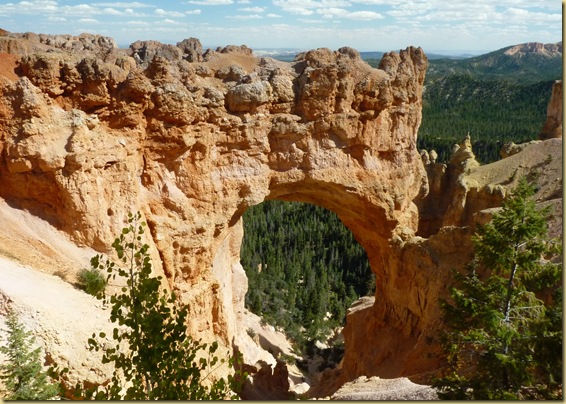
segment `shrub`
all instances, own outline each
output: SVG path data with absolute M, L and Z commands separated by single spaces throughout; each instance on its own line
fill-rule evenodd
M 96 296 L 100 295 L 104 290 L 107 284 L 107 280 L 105 278 L 103 273 L 99 269 L 95 268 L 91 268 L 87 269 L 85 268 L 80 270 L 78 274 L 78 283 L 80 288 L 85 291 L 89 294 Z

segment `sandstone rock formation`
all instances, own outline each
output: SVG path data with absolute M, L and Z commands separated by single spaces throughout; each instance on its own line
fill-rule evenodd
M 346 353 L 339 369 L 326 373 L 327 379 L 313 395 L 326 396 L 361 375 L 389 378 L 408 376 L 413 381 L 426 381 L 439 366 L 437 332 L 441 325 L 437 300 L 445 291 L 449 271 L 470 260 L 470 238 L 478 212 L 498 205 L 520 175 L 543 171 L 547 180 L 538 191 L 541 200 L 555 200 L 561 187 L 559 139 L 545 141 L 508 158 L 493 170 L 476 164 L 469 137 L 457 146 L 449 165 L 440 165 L 432 152 L 421 157 L 416 149 L 416 138 L 421 119 L 421 93 L 428 60 L 421 49 L 412 47 L 384 55 L 378 69 L 371 68 L 351 48 L 313 50 L 299 55 L 292 64 L 254 56 L 249 47 L 235 46 L 203 51 L 198 40 L 184 40 L 176 46 L 149 41 L 137 42 L 128 49 L 116 49 L 112 41 L 97 36 L 65 37 L 7 33 L 0 38 L 0 50 L 8 53 L 0 67 L 0 197 L 19 209 L 25 209 L 65 232 L 78 244 L 108 253 L 129 212 L 140 210 L 149 227 L 146 242 L 151 246 L 155 273 L 165 275 L 169 287 L 177 291 L 191 311 L 190 331 L 205 340 L 218 340 L 225 347 L 242 352 L 247 365 L 256 369 L 258 381 L 274 375 L 261 363 L 276 367 L 278 362 L 255 344 L 243 321 L 247 279 L 238 259 L 243 232 L 241 217 L 248 207 L 273 199 L 314 203 L 335 212 L 365 249 L 376 278 L 376 294 L 351 309 L 344 332 Z M 285 371 L 279 364 L 276 380 L 283 387 Z M 98 57 L 91 42 L 104 50 Z
M 538 136 L 539 139 L 544 140 L 552 138 L 561 138 L 563 129 L 562 123 L 563 117 L 563 87 L 562 80 L 557 80 L 553 85 L 551 97 L 547 109 L 547 119 Z
M 516 55 L 520 56 L 526 54 L 533 53 L 545 56 L 552 56 L 563 51 L 563 46 L 562 42 L 545 44 L 537 42 L 530 42 L 509 47 L 504 53 L 511 56 Z
M 391 295 L 386 281 L 396 269 L 399 253 L 389 240 L 406 240 L 416 232 L 418 215 L 413 199 L 426 193 L 426 176 L 414 143 L 421 116 L 421 93 L 427 61 L 422 49 L 412 48 L 385 55 L 379 69 L 370 68 L 352 48 L 310 50 L 289 64 L 266 58 L 256 59 L 247 47 L 228 47 L 203 54 L 203 62 L 191 63 L 183 58 L 186 48 L 139 42 L 127 51 L 106 52 L 103 58 L 94 58 L 90 52 L 67 51 L 66 42 L 55 38 L 49 45 L 31 34 L 8 37 L 21 42 L 22 56 L 2 79 L 0 109 L 1 135 L 0 196 L 19 208 L 27 209 L 71 235 L 76 242 L 106 252 L 129 211 L 141 211 L 150 228 L 148 241 L 154 252 L 157 273 L 162 273 L 191 309 L 190 331 L 206 339 L 218 339 L 226 346 L 247 347 L 248 334 L 240 326 L 247 283 L 238 258 L 242 235 L 241 216 L 248 207 L 270 199 L 310 202 L 335 211 L 368 252 L 369 259 L 379 278 L 377 295 L 393 312 L 406 305 L 397 293 Z M 391 321 L 390 328 L 402 330 L 400 340 L 420 333 L 420 323 L 414 318 L 410 325 Z

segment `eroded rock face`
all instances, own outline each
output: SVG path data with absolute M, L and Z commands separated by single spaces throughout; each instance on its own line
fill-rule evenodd
M 448 164 L 433 163 L 429 152 L 422 155 L 429 178 L 429 195 L 417 201 L 421 214 L 418 235 L 398 244 L 401 252 L 397 260 L 389 263 L 394 270 L 385 272 L 386 276 L 378 281 L 387 285 L 386 294 L 389 298 L 383 301 L 380 294 L 370 298 L 364 298 L 352 305 L 347 316 L 344 332 L 345 345 L 356 349 L 346 349 L 341 369 L 327 371 L 321 383 L 312 390 L 312 396 L 323 397 L 331 394 L 345 383 L 361 375 L 391 378 L 406 376 L 413 382 L 428 384 L 445 358 L 440 348 L 439 340 L 443 327 L 439 299 L 448 295 L 448 289 L 452 282 L 452 270 L 463 270 L 473 257 L 473 244 L 471 240 L 477 226 L 485 224 L 500 207 L 504 198 L 510 194 L 523 176 L 534 183 L 537 191 L 533 197 L 540 208 L 550 207 L 549 236 L 560 238 L 562 233 L 562 139 L 551 139 L 530 144 L 519 152 L 505 159 L 483 166 L 478 165 L 473 154 L 471 141 L 468 136 L 456 147 Z M 398 324 L 394 328 L 387 324 Z
M 241 217 L 248 207 L 272 199 L 314 203 L 336 212 L 367 252 L 377 285 L 374 298 L 364 300 L 350 311 L 344 333 L 346 354 L 339 369 L 322 374 L 327 381 L 317 387 L 322 398 L 360 375 L 386 377 L 410 376 L 413 382 L 426 382 L 438 365 L 438 330 L 442 327 L 437 298 L 445 293 L 450 270 L 463 267 L 471 257 L 471 236 L 475 224 L 484 221 L 522 175 L 539 175 L 538 200 L 549 204 L 561 197 L 561 138 L 539 142 L 491 166 L 478 166 L 469 137 L 456 146 L 449 165 L 437 164 L 435 152 L 416 153 L 416 137 L 421 118 L 421 93 L 427 62 L 422 50 L 414 47 L 384 56 L 378 69 L 370 68 L 352 48 L 311 50 L 302 54 L 291 64 L 267 58 L 257 59 L 245 45 L 203 51 L 198 40 L 190 39 L 173 46 L 150 41 L 134 43 L 129 50 L 115 49 L 111 42 L 92 35 L 83 50 L 71 46 L 76 37 L 43 39 L 35 34 L 4 34 L 0 39 L 0 49 L 13 54 L 0 62 L 0 196 L 14 206 L 26 209 L 71 235 L 75 242 L 107 253 L 129 212 L 141 211 L 151 230 L 147 234 L 156 274 L 162 274 L 191 309 L 190 332 L 207 340 L 217 339 L 225 346 L 241 352 L 269 388 L 270 376 L 285 390 L 285 371 L 279 366 L 277 377 L 269 371 L 277 362 L 256 346 L 242 321 L 247 280 L 238 258 L 243 234 Z M 106 50 L 99 56 L 89 47 L 92 42 Z M 271 365 L 260 372 L 257 362 Z
M 65 45 L 53 44 L 55 51 L 26 53 L 14 68 L 19 80 L 2 79 L 0 109 L 0 196 L 46 219 L 69 234 L 79 243 L 106 252 L 130 211 L 141 211 L 150 228 L 147 242 L 154 248 L 157 268 L 191 308 L 190 331 L 206 339 L 219 339 L 227 346 L 245 346 L 246 333 L 239 320 L 247 283 L 238 259 L 242 235 L 241 216 L 248 207 L 271 199 L 314 203 L 336 212 L 365 248 L 377 277 L 376 295 L 394 319 L 385 325 L 410 345 L 422 326 L 418 313 L 407 315 L 403 284 L 392 290 L 389 280 L 398 268 L 401 241 L 411 239 L 417 228 L 417 210 L 413 200 L 427 191 L 425 172 L 415 146 L 417 130 L 421 120 L 421 93 L 427 61 L 422 49 L 412 47 L 385 55 L 378 70 L 370 67 L 350 47 L 334 52 L 324 48 L 304 53 L 291 64 L 256 58 L 247 47 L 228 47 L 203 54 L 203 62 L 198 62 L 199 46 L 195 41 L 177 47 L 149 42 L 133 44 L 128 55 L 117 51 L 101 60 L 80 52 L 67 52 Z M 24 48 L 36 46 L 24 37 L 18 37 Z
M 556 80 L 553 85 L 551 97 L 547 109 L 547 119 L 541 131 L 538 136 L 539 139 L 544 140 L 552 138 L 561 138 L 563 126 L 562 127 L 563 113 L 563 87 L 562 80 Z

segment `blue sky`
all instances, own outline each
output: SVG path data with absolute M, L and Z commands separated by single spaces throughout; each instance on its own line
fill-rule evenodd
M 410 45 L 421 46 L 426 51 L 471 51 L 475 53 L 499 49 L 507 46 L 527 42 L 557 42 L 562 40 L 562 3 L 557 0 L 324 0 L 263 0 L 107 1 L 89 2 L 70 0 L 28 0 L 24 1 L 0 1 L 0 27 L 9 31 L 77 35 L 83 32 L 95 33 L 113 37 L 119 45 L 127 46 L 136 40 L 154 39 L 166 43 L 175 43 L 189 37 L 199 38 L 205 47 L 245 44 L 253 48 L 286 48 L 309 49 L 324 47 L 336 49 L 342 46 L 350 46 L 361 51 L 386 51 L 403 49 Z

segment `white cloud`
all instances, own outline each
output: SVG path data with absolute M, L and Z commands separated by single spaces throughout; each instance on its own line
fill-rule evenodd
M 345 9 L 333 7 L 331 8 L 317 9 L 315 13 L 323 15 L 324 18 L 343 17 L 347 15 L 348 13 L 349 12 Z
M 65 6 L 61 7 L 56 11 L 64 15 L 71 16 L 85 16 L 85 18 L 99 13 L 99 9 L 95 7 L 91 6 L 87 4 L 81 4 L 74 6 Z
M 293 7 L 285 10 L 284 11 L 294 14 L 303 15 L 305 16 L 314 14 L 314 12 L 313 11 L 306 8 L 297 7 Z
M 385 17 L 384 16 L 376 12 L 370 11 L 355 11 L 357 12 L 348 13 L 345 17 L 345 18 L 355 20 L 367 20 L 365 21 L 372 20 L 382 19 Z
M 146 26 L 150 25 L 147 21 L 135 20 L 129 20 L 131 21 L 127 21 L 123 24 L 130 26 Z
M 229 5 L 234 3 L 234 1 L 232 0 L 192 0 L 187 2 L 190 4 L 205 5 Z
M 112 15 L 121 15 L 124 14 L 120 11 L 113 8 L 106 8 L 101 11 L 105 14 Z
M 202 10 L 198 9 L 194 9 L 196 10 L 191 10 L 184 12 L 188 15 L 200 15 L 202 12 Z
M 67 21 L 66 18 L 62 17 L 53 16 L 49 16 L 47 19 L 48 21 L 53 22 L 63 22 Z
M 184 17 L 184 14 L 180 12 L 174 11 L 167 11 L 159 8 L 154 11 L 155 14 L 160 16 L 177 17 Z
M 34 0 L 32 1 L 22 1 L 16 4 L 12 3 L 5 4 L 9 7 L 14 7 L 18 11 L 25 11 L 23 10 L 30 11 L 53 11 L 57 9 L 58 5 L 57 1 L 43 0 Z
M 255 13 L 263 13 L 261 12 L 265 11 L 265 7 L 247 7 L 245 8 L 240 8 L 238 9 L 239 11 Z
M 266 15 L 269 18 L 281 18 L 282 16 L 278 14 L 270 13 Z
M 323 22 L 324 21 L 313 19 L 299 19 L 300 22 L 307 24 L 322 24 Z
M 156 7 L 153 5 L 137 2 L 103 2 L 101 3 L 92 3 L 93 6 L 102 7 L 124 8 L 152 8 Z
M 98 23 L 99 21 L 95 19 L 89 18 L 82 18 L 78 20 L 79 22 L 84 23 Z
M 366 5 L 383 5 L 388 3 L 388 1 L 386 0 L 351 0 L 353 4 L 354 3 Z
M 501 14 L 504 20 L 508 23 L 517 23 L 521 22 L 527 24 L 551 24 L 558 23 L 562 21 L 562 15 L 558 13 L 553 14 L 547 13 L 538 12 L 515 8 L 510 8 Z
M 331 7 L 333 8 L 316 9 L 317 14 L 321 14 L 324 18 L 328 19 L 337 18 L 342 18 L 354 20 L 366 20 L 364 21 L 382 19 L 385 17 L 378 13 L 371 11 L 357 11 L 351 12 L 345 9 L 341 8 Z
M 284 11 L 293 14 L 305 15 L 309 15 L 313 14 L 312 9 L 322 8 L 343 7 L 347 7 L 351 5 L 351 1 L 339 0 L 321 0 L 317 1 L 313 0 L 273 0 L 273 5 L 280 7 Z
M 239 15 L 227 16 L 226 18 L 232 19 L 243 20 L 257 19 L 261 19 L 264 18 L 260 15 L 256 14 L 252 14 L 250 15 Z
M 504 32 L 508 31 L 512 25 L 522 25 L 525 33 L 533 30 L 535 26 L 547 25 L 556 26 L 562 22 L 562 17 L 558 10 L 556 13 L 548 12 L 541 12 L 539 7 L 525 6 L 524 0 L 507 0 L 499 1 L 495 4 L 486 0 L 478 0 L 464 8 L 460 2 L 449 2 L 440 7 L 435 7 L 434 3 L 420 3 L 416 8 L 407 8 L 407 3 L 385 13 L 394 18 L 399 23 L 413 25 L 417 23 L 422 23 L 438 25 L 446 24 L 453 27 L 452 30 L 472 30 L 477 33 L 481 31 L 484 37 L 489 29 L 496 27 Z M 509 7 L 509 5 L 521 6 L 523 7 Z M 453 25 L 458 24 L 458 29 Z

